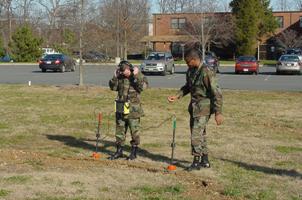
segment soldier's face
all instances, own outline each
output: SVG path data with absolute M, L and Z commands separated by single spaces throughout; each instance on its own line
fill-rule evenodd
M 201 62 L 202 61 L 198 58 L 186 58 L 186 60 L 185 60 L 187 65 L 188 65 L 189 68 L 198 68 Z
M 131 74 L 130 67 L 125 67 L 124 72 L 123 71 L 124 76 L 128 78 L 128 76 L 129 78 Z

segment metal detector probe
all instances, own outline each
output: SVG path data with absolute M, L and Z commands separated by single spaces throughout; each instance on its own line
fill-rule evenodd
M 176 125 L 176 118 L 174 115 L 173 120 L 173 134 L 171 146 L 172 149 L 171 156 L 170 164 L 167 169 L 170 171 L 172 171 L 176 170 L 176 166 L 174 164 L 174 155 L 175 145 L 176 147 L 175 143 L 175 139 Z
M 98 123 L 96 135 L 96 149 L 94 153 L 93 151 L 92 157 L 96 159 L 99 159 L 100 158 L 100 154 L 98 152 L 98 147 L 100 135 L 100 130 L 102 118 L 102 113 L 99 113 L 98 116 Z

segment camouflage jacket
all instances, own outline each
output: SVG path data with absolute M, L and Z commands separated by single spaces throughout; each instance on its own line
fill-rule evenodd
M 222 113 L 222 108 L 223 102 L 222 93 L 217 82 L 216 77 L 214 72 L 205 65 L 202 65 L 198 68 L 188 68 L 186 75 L 186 84 L 182 87 L 178 93 L 178 97 L 181 98 L 191 92 L 191 102 L 189 108 L 189 112 L 195 117 L 212 114 L 213 113 L 217 114 Z
M 146 79 L 140 71 L 138 74 L 134 76 L 132 75 L 128 78 L 122 77 L 118 77 L 118 78 L 114 76 L 109 82 L 109 86 L 111 90 L 116 91 L 118 92 L 117 99 L 118 100 L 127 102 L 128 100 L 130 103 L 130 112 L 128 117 L 131 118 L 138 118 L 142 116 L 143 115 L 143 111 L 141 106 L 140 97 L 140 93 L 144 90 L 146 82 Z

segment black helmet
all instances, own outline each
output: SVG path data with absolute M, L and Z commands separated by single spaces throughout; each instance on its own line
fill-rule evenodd
M 130 67 L 130 70 L 133 70 L 133 65 L 129 62 L 125 60 L 124 60 L 120 62 L 118 66 L 120 70 L 120 71 L 124 71 L 126 67 Z

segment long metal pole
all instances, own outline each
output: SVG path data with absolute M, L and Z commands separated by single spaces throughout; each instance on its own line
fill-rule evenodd
M 119 0 L 115 0 L 117 1 L 117 22 L 116 37 L 116 49 L 117 57 L 120 57 L 120 51 L 119 53 L 120 49 L 119 50 L 120 46 L 120 9 Z
M 171 158 L 171 165 L 173 165 L 174 161 L 174 155 L 175 143 L 175 139 L 176 125 L 176 117 L 173 117 L 173 136 L 171 145 L 172 149 Z
M 80 59 L 79 76 L 79 86 L 83 86 L 83 61 L 82 57 L 83 49 L 82 41 L 83 33 L 83 21 L 84 13 L 83 15 L 84 0 L 81 0 L 81 6 L 80 27 L 80 42 L 79 40 L 80 46 Z

